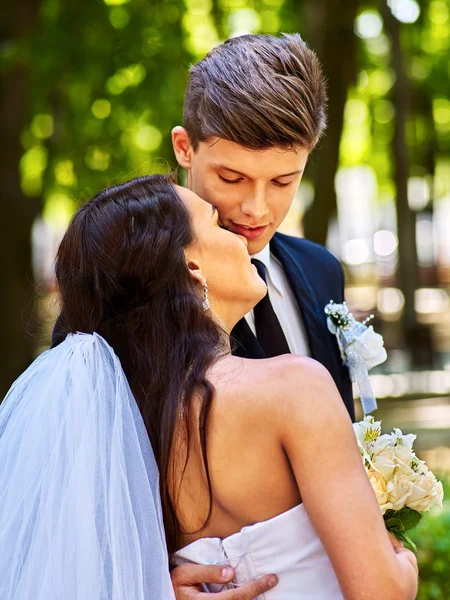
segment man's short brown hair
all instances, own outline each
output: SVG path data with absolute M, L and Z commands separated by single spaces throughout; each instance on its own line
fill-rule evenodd
M 285 34 L 279 37 L 267 35 L 245 35 L 229 39 L 209 52 L 205 58 L 191 68 L 184 104 L 184 125 L 195 150 L 201 141 L 216 137 L 228 140 L 250 149 L 264 149 L 272 147 L 302 147 L 312 150 L 326 127 L 326 88 L 318 58 L 298 34 Z

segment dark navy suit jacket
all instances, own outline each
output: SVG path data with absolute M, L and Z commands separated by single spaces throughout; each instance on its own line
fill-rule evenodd
M 312 358 L 323 364 L 331 374 L 338 388 L 353 422 L 355 415 L 352 388 L 348 370 L 343 364 L 335 336 L 328 331 L 324 309 L 331 299 L 340 304 L 344 299 L 344 276 L 340 263 L 327 249 L 310 241 L 276 233 L 270 244 L 271 253 L 281 262 L 303 317 Z M 234 342 L 233 354 L 247 358 L 265 358 L 266 354 L 244 318 L 233 329 L 232 335 Z

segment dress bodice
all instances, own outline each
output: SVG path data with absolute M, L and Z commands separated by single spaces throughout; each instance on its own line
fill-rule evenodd
M 270 573 L 276 573 L 280 581 L 275 588 L 257 598 L 261 600 L 344 600 L 332 565 L 310 521 L 304 506 L 301 504 L 269 520 L 245 527 L 241 531 L 222 540 L 218 538 L 205 538 L 197 540 L 176 553 L 174 557 L 174 563 L 190 562 L 201 564 L 231 564 L 236 570 L 235 584 L 242 585 Z M 205 591 L 218 591 L 223 588 L 209 586 Z

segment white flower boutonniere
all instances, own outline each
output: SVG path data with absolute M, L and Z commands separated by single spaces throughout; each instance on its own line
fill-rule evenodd
M 338 304 L 332 301 L 324 308 L 327 316 L 327 323 L 329 331 L 336 336 L 343 362 L 349 369 L 351 380 L 358 385 L 364 415 L 376 409 L 377 405 L 368 374 L 369 370 L 382 363 L 388 358 L 384 345 L 383 337 L 374 331 L 373 327 L 365 324 L 374 316 L 372 315 L 362 323 L 357 321 L 349 310 L 346 303 Z

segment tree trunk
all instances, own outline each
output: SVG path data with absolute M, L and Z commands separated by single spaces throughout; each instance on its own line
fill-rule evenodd
M 427 206 L 423 209 L 423 213 L 434 223 L 435 181 L 437 142 L 437 136 L 433 113 L 432 95 L 429 89 L 423 86 L 417 86 L 414 91 L 415 103 L 414 112 L 422 117 L 426 122 L 427 136 L 423 146 L 418 148 L 418 155 L 415 162 L 424 166 L 426 171 L 430 194 L 430 198 Z M 439 282 L 436 256 L 434 256 L 433 264 L 421 269 L 418 275 L 419 285 L 433 286 L 437 286 Z
M 427 357 L 423 358 L 422 350 L 430 345 L 429 337 L 422 327 L 418 326 L 415 305 L 415 292 L 418 286 L 418 266 L 416 242 L 416 215 L 410 208 L 408 202 L 408 191 L 409 161 L 406 134 L 407 119 L 410 109 L 408 100 L 409 96 L 409 86 L 401 44 L 400 31 L 400 23 L 392 13 L 387 0 L 382 0 L 381 7 L 385 30 L 391 42 L 391 66 L 395 74 L 395 81 L 392 92 L 395 110 L 392 150 L 394 169 L 394 180 L 396 191 L 396 203 L 397 225 L 399 244 L 399 261 L 397 273 L 398 284 L 405 298 L 405 306 L 402 317 L 402 328 L 405 346 L 410 350 L 413 363 L 422 366 L 431 360 Z
M 318 147 L 313 153 L 310 160 L 309 171 L 314 187 L 314 200 L 310 208 L 305 214 L 303 223 L 306 238 L 321 244 L 325 244 L 330 220 L 337 214 L 337 202 L 335 188 L 335 179 L 339 162 L 339 150 L 343 126 L 344 112 L 349 88 L 356 78 L 356 37 L 354 33 L 354 26 L 359 0 L 309 0 L 304 7 L 307 27 L 307 41 L 319 56 L 328 85 L 328 128 Z
M 212 0 L 211 9 L 211 13 L 216 30 L 220 41 L 225 40 L 228 32 L 226 32 L 224 24 L 224 14 L 220 0 Z
M 29 96 L 28 69 L 26 62 L 26 42 L 35 25 L 38 9 L 39 0 L 24 0 L 16 3 L 3 3 L 0 9 L 0 43 L 13 49 L 20 58 L 13 58 L 10 67 L 3 70 L 0 77 L 0 137 L 2 141 L 0 149 L 0 239 L 0 271 L 3 283 L 0 298 L 0 401 L 13 381 L 33 358 L 32 342 L 25 332 L 31 320 L 33 304 L 33 289 L 31 263 L 31 227 L 40 209 L 40 201 L 26 197 L 21 190 L 18 166 L 23 152 L 20 140 L 20 135 L 27 116 L 27 105 Z

